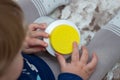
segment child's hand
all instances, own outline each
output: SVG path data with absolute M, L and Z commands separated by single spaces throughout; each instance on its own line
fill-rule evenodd
M 27 36 L 26 36 L 23 46 L 23 51 L 27 53 L 33 53 L 41 51 L 44 51 L 45 49 L 46 46 L 47 48 L 47 43 L 46 43 L 41 39 L 38 38 L 48 38 L 49 35 L 46 33 L 44 31 L 46 27 L 46 24 L 31 24 L 28 28 Z M 38 31 L 39 30 L 41 31 Z
M 57 53 L 56 55 L 60 64 L 62 73 L 65 73 L 66 72 L 75 74 L 83 78 L 83 80 L 87 80 L 93 72 L 95 70 L 97 63 L 98 60 L 96 55 L 94 52 L 93 57 L 91 61 L 91 62 L 88 63 L 88 52 L 86 48 L 84 47 L 82 47 L 83 52 L 82 53 L 81 57 L 80 58 L 79 51 L 76 41 L 75 43 L 74 41 L 73 48 L 73 52 L 71 58 L 71 63 L 67 63 L 65 60 L 65 58 L 61 55 Z

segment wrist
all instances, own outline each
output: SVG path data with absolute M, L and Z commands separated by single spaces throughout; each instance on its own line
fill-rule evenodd
M 71 73 L 61 73 L 60 75 L 59 73 L 58 80 L 84 80 L 79 76 L 78 75 Z

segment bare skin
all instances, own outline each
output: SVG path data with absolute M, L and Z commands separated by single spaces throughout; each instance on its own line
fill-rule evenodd
M 61 67 L 61 71 L 62 73 L 66 72 L 75 74 L 83 78 L 83 80 L 88 80 L 90 76 L 94 71 L 96 67 L 98 59 L 95 52 L 94 54 L 93 52 L 93 57 L 91 61 L 91 62 L 88 63 L 88 52 L 86 48 L 84 47 L 82 47 L 83 52 L 82 53 L 81 57 L 80 58 L 78 46 L 76 42 L 74 42 L 73 45 L 73 51 L 71 59 L 71 63 L 68 63 L 66 62 L 64 57 L 58 53 L 56 54 L 57 56 L 57 58 L 59 62 Z
M 61 72 L 66 72 L 73 73 L 81 77 L 85 80 L 87 80 L 94 71 L 96 67 L 98 59 L 96 53 L 93 53 L 93 55 L 92 59 L 88 64 L 88 52 L 86 48 L 87 47 L 82 47 L 83 52 L 82 53 L 81 57 L 80 58 L 78 46 L 76 42 L 74 42 L 73 47 L 72 59 L 71 63 L 66 63 L 65 58 L 61 55 L 57 53 L 56 56 L 57 54 L 57 58 L 59 62 L 61 68 Z M 37 38 L 40 38 L 38 37 L 48 38 L 49 36 L 48 34 L 44 32 L 45 29 L 47 25 L 45 24 L 32 24 L 29 26 L 29 30 L 28 33 L 29 33 L 26 38 L 29 38 L 25 41 L 27 44 L 28 48 L 23 48 L 26 50 L 23 50 L 29 53 L 33 52 L 44 51 L 45 49 L 46 46 L 47 48 L 47 43 L 46 43 L 43 41 Z M 35 30 L 39 29 L 42 31 L 37 31 Z M 33 47 L 30 47 L 31 46 Z
M 21 54 L 22 53 L 18 53 L 13 61 L 10 65 L 7 66 L 9 66 L 6 70 L 3 76 L 1 78 L 0 76 L 0 80 L 17 80 L 21 73 L 23 66 L 23 58 Z
M 45 50 L 45 48 L 47 45 L 48 44 L 43 41 L 38 39 L 38 37 L 42 37 L 41 36 L 45 38 L 46 37 L 48 37 L 48 34 L 44 32 L 44 28 L 45 30 L 46 26 L 45 24 L 39 24 L 41 25 L 37 24 L 31 24 L 29 27 L 28 31 L 29 35 L 28 33 L 24 42 L 22 50 L 27 53 L 29 54 L 30 53 L 39 52 L 37 51 Z M 17 54 L 13 61 L 12 61 L 10 65 L 7 66 L 9 66 L 6 70 L 4 75 L 0 77 L 0 80 L 17 80 L 20 75 L 22 71 L 23 65 L 23 58 L 21 54 L 21 52 L 17 53 L 15 54 Z M 42 29 L 43 31 L 43 32 L 36 32 L 35 29 Z
M 50 36 L 48 34 L 44 32 L 45 28 L 46 28 L 46 24 L 42 23 L 44 24 L 34 24 L 36 23 L 32 24 L 28 27 L 27 37 L 26 35 L 25 41 L 23 45 L 23 51 L 27 53 L 33 53 L 41 51 L 45 51 L 45 47 L 49 46 L 48 45 L 47 43 L 40 39 L 38 38 L 40 37 L 44 38 L 48 38 Z M 40 29 L 42 31 L 37 31 L 37 29 Z
M 88 53 L 86 48 L 85 47 L 81 48 L 83 49 L 83 52 L 80 58 L 78 46 L 76 42 L 74 42 L 73 47 L 72 59 L 71 63 L 67 63 L 62 55 L 58 54 L 58 53 L 56 54 L 59 62 L 60 63 L 61 71 L 62 72 L 66 72 L 75 74 L 81 77 L 85 80 L 87 80 L 94 71 L 97 64 L 97 57 L 95 53 L 94 52 L 93 57 L 91 61 L 91 62 L 88 63 Z M 44 32 L 44 31 L 46 27 L 46 25 L 44 24 L 32 24 L 29 26 L 28 33 L 24 42 L 23 47 L 23 51 L 29 54 L 32 53 L 38 52 L 40 51 L 44 51 L 45 49 L 46 46 L 47 48 L 47 43 L 46 43 L 43 41 L 37 38 L 40 38 L 38 37 L 48 38 L 49 36 L 48 34 Z M 10 64 L 7 70 L 6 68 L 6 72 L 1 78 L 0 76 L 0 80 L 17 80 L 17 79 L 20 75 L 21 71 L 22 73 L 23 63 L 23 58 L 21 54 L 19 52 L 17 55 L 11 64 L 11 66 Z M 40 29 L 43 31 L 36 31 L 36 29 Z M 13 75 L 14 73 L 14 77 Z

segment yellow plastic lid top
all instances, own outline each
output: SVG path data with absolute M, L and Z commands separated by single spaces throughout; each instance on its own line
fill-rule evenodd
M 56 26 L 53 30 L 50 35 L 50 42 L 54 50 L 62 54 L 70 54 L 72 51 L 72 45 L 75 40 L 79 45 L 80 41 L 80 37 L 79 34 L 76 29 L 69 25 L 63 24 L 60 25 Z

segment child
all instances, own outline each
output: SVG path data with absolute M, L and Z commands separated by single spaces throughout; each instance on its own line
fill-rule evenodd
M 115 64 L 120 58 L 120 51 L 119 46 L 120 48 L 120 41 L 119 43 L 120 39 L 120 10 L 118 13 L 109 23 L 102 27 L 102 29 L 96 33 L 95 37 L 92 39 L 90 43 L 87 47 L 89 52 L 89 55 L 91 58 L 92 52 L 93 51 L 97 52 L 98 57 L 99 61 L 95 72 L 94 72 L 90 78 L 90 80 L 102 80 L 102 79 L 106 74 L 106 73 L 112 69 L 113 65 L 115 65 Z M 27 15 L 25 15 L 27 22 L 32 22 L 37 18 L 42 15 L 43 11 L 40 16 L 38 13 L 38 11 L 41 11 L 39 10 L 37 9 L 43 9 L 45 12 L 45 9 L 41 6 L 42 7 L 38 6 L 35 7 L 33 3 L 32 2 L 34 1 L 35 3 L 38 2 L 40 3 L 42 1 L 40 0 L 19 0 L 18 2 L 22 8 L 24 12 Z M 55 72 L 57 72 L 57 73 L 53 73 L 55 74 L 59 73 L 56 71 L 59 71 L 55 68 L 52 67 L 55 67 L 51 65 L 54 65 L 49 62 L 46 63 L 48 63 L 50 67 L 54 69 Z M 46 60 L 53 61 L 53 60 L 44 57 Z M 57 2 L 66 1 L 66 0 L 61 0 L 57 0 Z M 50 3 L 48 4 L 53 4 L 50 2 L 54 0 L 49 0 Z M 67 0 L 68 1 L 70 2 L 72 0 Z M 55 8 L 57 6 L 52 6 Z M 53 9 L 49 8 L 47 8 L 51 10 Z M 30 12 L 32 13 L 28 14 L 30 10 Z M 28 16 L 31 14 L 33 16 Z M 53 63 L 57 64 L 58 63 L 52 62 Z M 45 1 L 47 0 L 42 0 Z M 56 5 L 58 6 L 60 5 Z M 73 0 L 74 1 L 76 0 Z
M 13 0 L 0 0 L 0 42 L 0 80 L 55 80 L 54 76 L 51 70 L 47 64 L 41 59 L 32 53 L 33 52 L 37 51 L 35 50 L 37 49 L 32 47 L 34 46 L 38 46 L 38 42 L 41 42 L 36 40 L 37 35 L 34 34 L 38 34 L 35 30 L 37 28 L 43 29 L 45 28 L 44 24 L 36 25 L 32 25 L 32 29 L 30 32 L 28 37 L 25 38 L 28 38 L 24 41 L 27 41 L 23 43 L 24 39 L 25 33 L 23 29 L 23 21 L 22 12 L 18 5 L 13 2 Z M 96 54 L 93 54 L 93 57 L 91 62 L 87 63 L 88 59 L 88 53 L 86 48 L 85 47 L 81 48 L 84 50 L 80 58 L 79 53 L 78 47 L 76 42 L 73 43 L 73 48 L 72 59 L 71 63 L 67 63 L 62 55 L 56 53 L 56 55 L 59 61 L 61 69 L 61 73 L 58 78 L 58 80 L 87 80 L 90 76 L 94 70 L 97 63 L 97 58 Z M 44 50 L 43 46 L 44 47 L 48 46 L 42 40 L 41 43 L 42 44 L 40 47 L 41 50 Z M 40 34 L 39 32 L 39 36 L 48 37 L 47 33 L 41 32 Z M 25 48 L 25 52 L 28 52 L 32 54 L 29 54 L 21 53 L 21 48 Z M 22 44 L 24 44 L 23 47 L 22 46 Z M 35 40 L 35 43 L 31 43 L 34 42 Z M 32 41 L 29 41 L 30 40 Z

